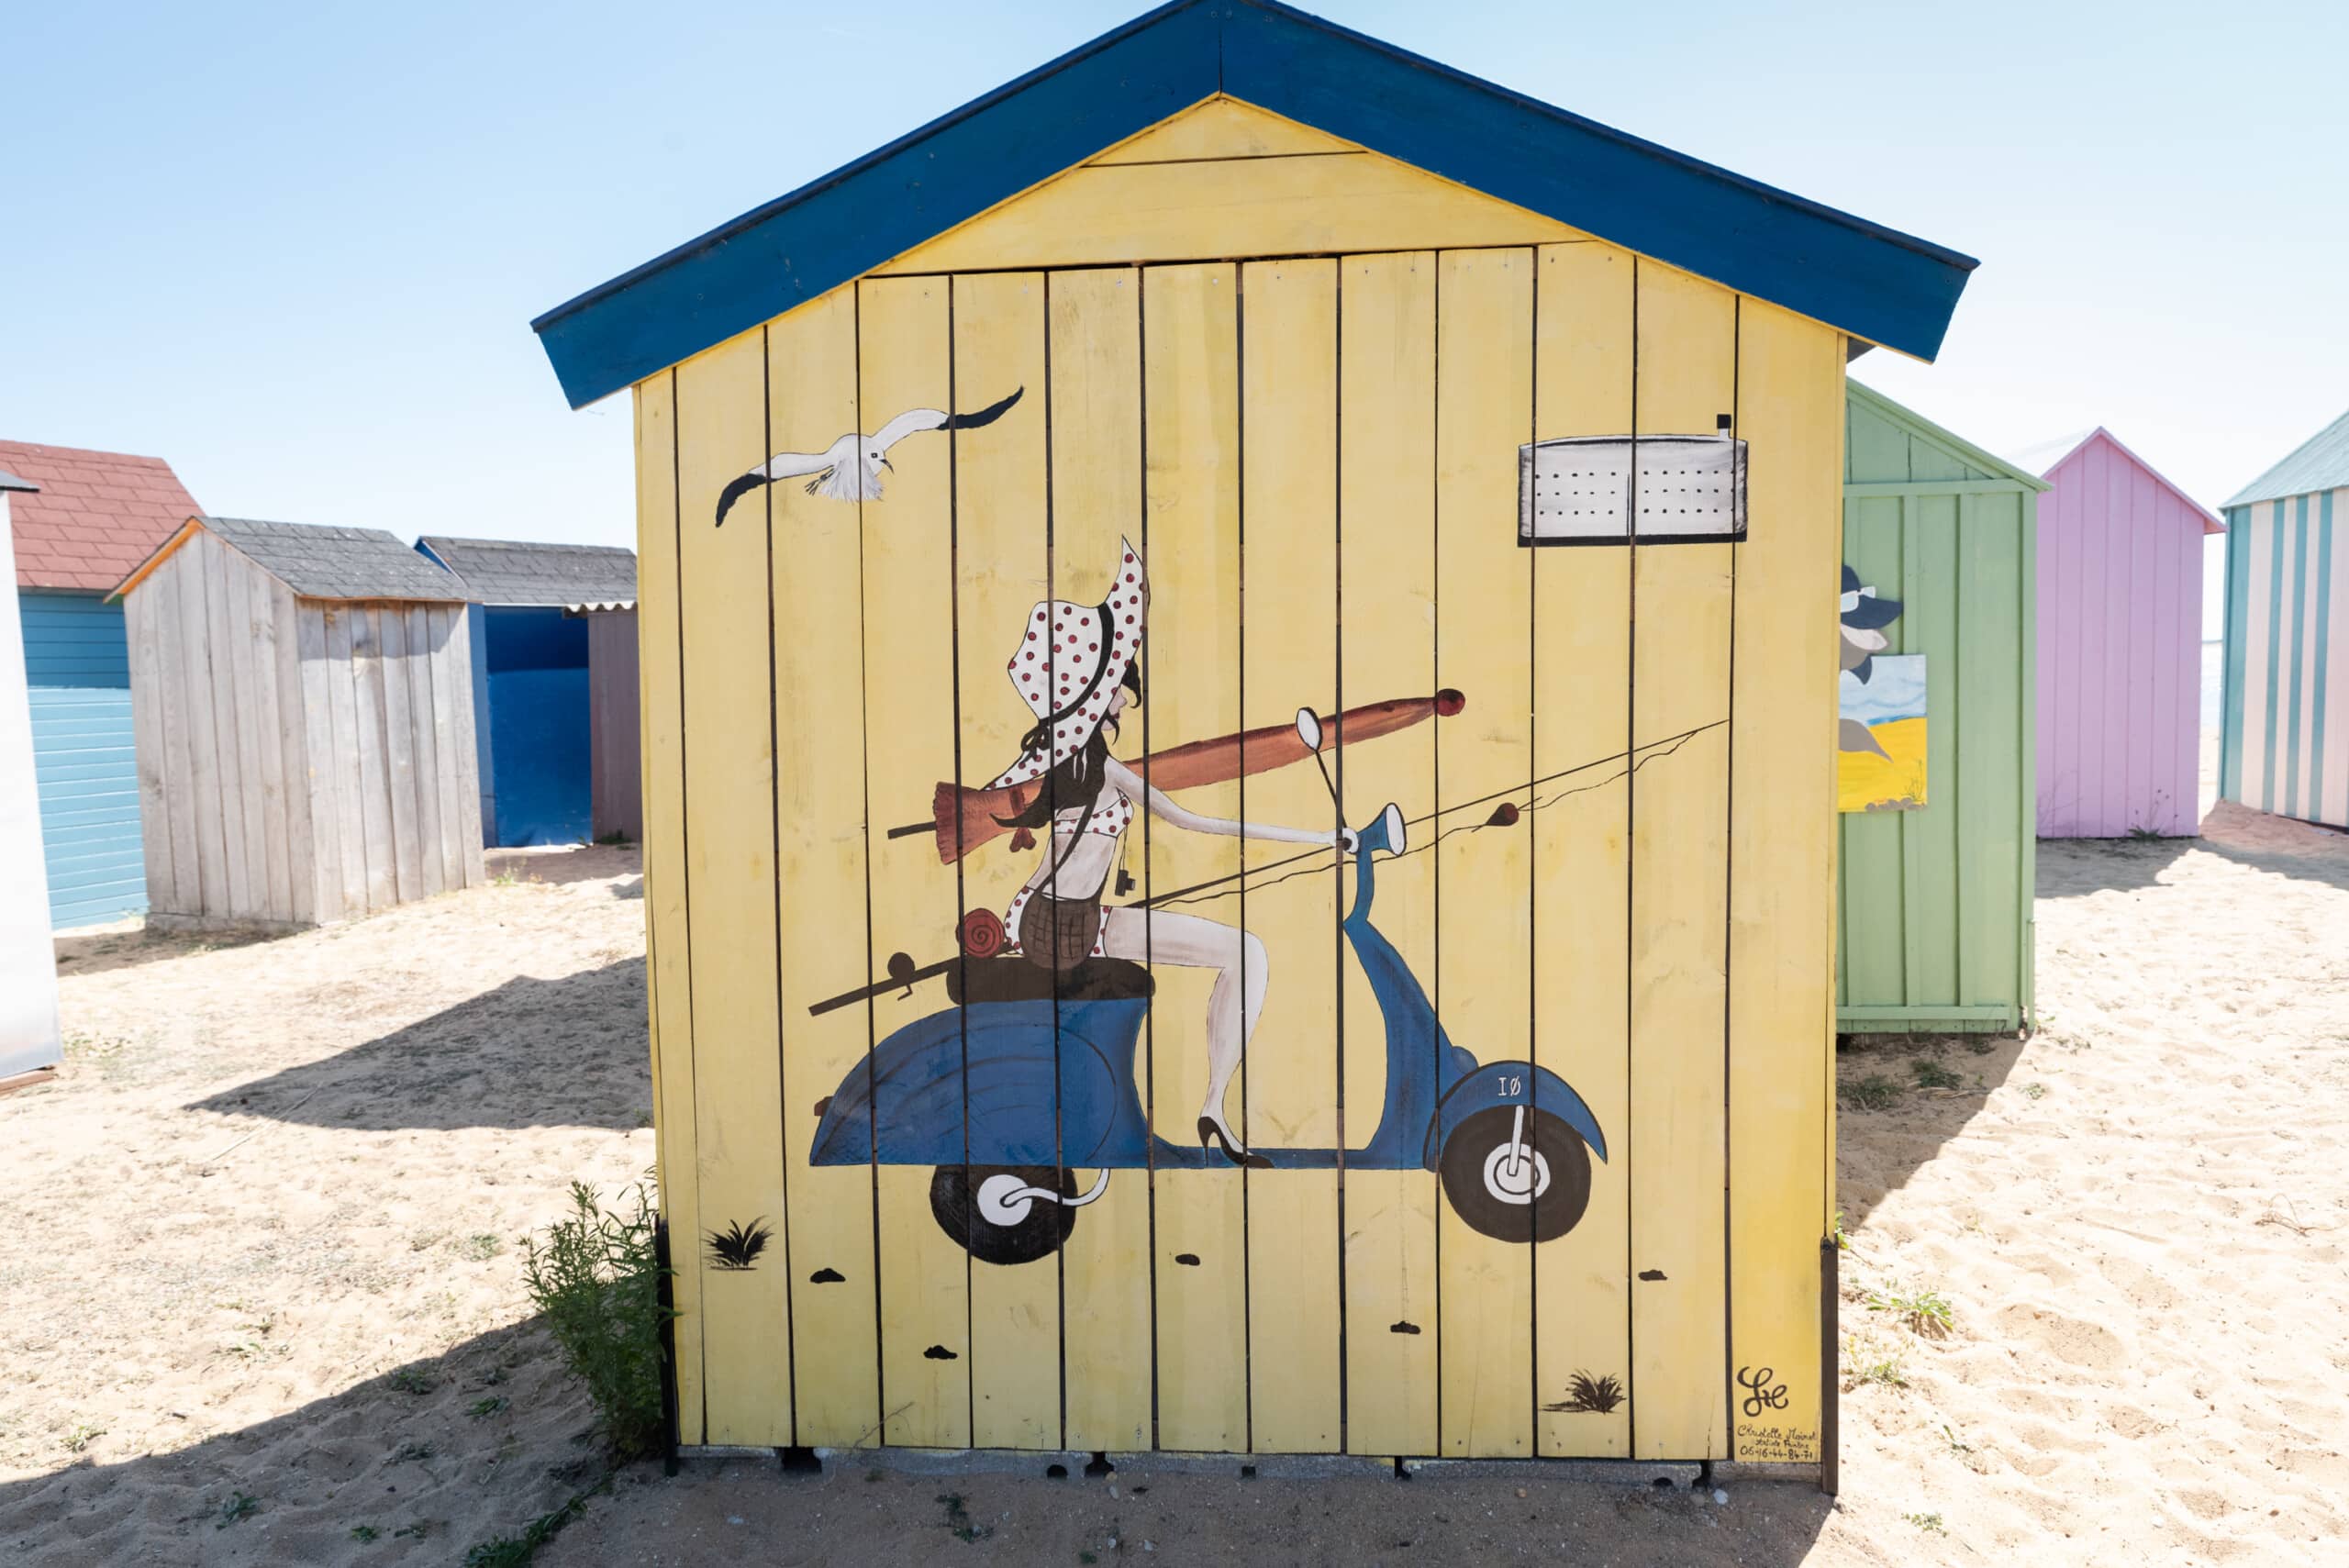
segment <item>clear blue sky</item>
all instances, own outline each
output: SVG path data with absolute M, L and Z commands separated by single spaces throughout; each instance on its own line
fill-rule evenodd
M 1139 12 L 1131 2 L 823 7 L 768 5 L 23 6 L 11 12 L 0 119 L 6 191 L 0 250 L 0 436 L 167 456 L 205 506 L 224 513 L 431 531 L 625 543 L 632 539 L 629 400 L 569 412 L 526 324 L 538 312 L 960 104 Z M 2065 3 L 1561 5 L 1554 0 L 1326 0 L 1330 17 L 1650 139 L 1982 258 L 1936 367 L 1872 352 L 1854 373 L 1995 450 L 2100 422 L 2212 505 L 2349 406 L 2349 5 Z

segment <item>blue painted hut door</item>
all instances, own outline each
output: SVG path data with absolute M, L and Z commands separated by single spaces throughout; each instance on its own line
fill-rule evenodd
M 490 738 L 481 755 L 494 828 L 490 844 L 505 847 L 578 843 L 591 837 L 592 789 L 589 747 L 588 635 L 586 622 L 550 606 L 492 606 L 484 612 Z

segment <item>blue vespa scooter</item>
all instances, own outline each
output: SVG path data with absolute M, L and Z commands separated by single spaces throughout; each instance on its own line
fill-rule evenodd
M 879 1043 L 822 1103 L 810 1158 L 813 1165 L 933 1164 L 932 1212 L 946 1233 L 981 1261 L 1009 1264 L 1048 1258 L 1073 1230 L 1077 1209 L 1101 1196 L 1112 1170 L 1223 1168 L 1224 1156 L 1158 1138 L 1148 1125 L 1135 1068 L 1136 1048 L 1154 985 L 1148 969 L 1128 962 L 1093 957 L 1057 975 L 1019 957 L 968 957 L 941 965 L 952 1007 L 907 1023 Z M 1392 803 L 1356 836 L 1356 895 L 1341 926 L 1385 1018 L 1387 1063 L 1380 1118 L 1368 1142 L 1341 1153 L 1345 1169 L 1436 1171 L 1454 1212 L 1479 1233 L 1531 1244 L 1565 1235 L 1582 1217 L 1589 1197 L 1591 1154 L 1607 1159 L 1606 1137 L 1580 1095 L 1557 1074 L 1524 1060 L 1486 1063 L 1449 1040 L 1424 990 L 1397 950 L 1371 923 L 1376 857 L 1406 852 L 1406 821 Z M 1339 1168 L 1339 1149 L 1258 1147 L 1274 1171 Z M 1319 721 L 1303 709 L 1297 731 L 1319 760 Z M 1093 1185 L 1080 1195 L 1072 1173 L 1079 1167 L 1097 1171 Z

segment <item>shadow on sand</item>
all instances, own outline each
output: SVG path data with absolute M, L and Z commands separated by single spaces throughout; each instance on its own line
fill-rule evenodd
M 1535 1462 L 1430 1469 L 1407 1483 L 1368 1464 L 1350 1473 L 1241 1478 L 1241 1455 L 1188 1472 L 1132 1455 L 1114 1473 L 1128 1495 L 1071 1475 L 1063 1452 L 907 1457 L 827 1452 L 819 1474 L 789 1474 L 753 1450 L 690 1462 L 672 1480 L 651 1460 L 612 1473 L 583 1396 L 533 1320 L 500 1328 L 273 1417 L 166 1451 L 120 1460 L 82 1458 L 44 1475 L 0 1484 L 0 1533 L 10 1562 L 66 1564 L 148 1562 L 329 1565 L 526 1560 L 469 1553 L 584 1495 L 584 1507 L 537 1560 L 548 1567 L 656 1561 L 719 1563 L 937 1562 L 959 1518 L 978 1562 L 1080 1562 L 1109 1550 L 1109 1539 L 1147 1540 L 1169 1561 L 1323 1564 L 1504 1562 L 1529 1555 L 1632 1568 L 1794 1568 L 1812 1553 L 1834 1502 L 1800 1484 L 1736 1483 L 1726 1508 L 1701 1485 L 1693 1492 L 1589 1482 Z
M 642 1125 L 651 1102 L 644 960 L 633 958 L 553 980 L 520 976 L 412 1025 L 334 1055 L 226 1089 L 187 1108 L 318 1126 L 383 1130 L 577 1125 L 628 1129 Z
M 2009 1035 L 1849 1036 L 1837 1052 L 1838 1202 L 1847 1230 L 1859 1225 L 1884 1198 L 1931 1161 L 1982 1111 L 1991 1093 L 2005 1084 L 2027 1042 Z M 1842 1152 L 1864 1140 L 1868 1148 L 1865 1159 L 1846 1161 Z
M 273 940 L 284 934 L 249 929 L 211 932 L 160 932 L 135 926 L 128 929 L 61 932 L 52 939 L 60 978 L 102 973 L 225 948 L 245 946 Z
M 0 1483 L 0 1535 L 9 1562 L 66 1564 L 144 1562 L 334 1563 L 362 1557 L 364 1539 L 400 1561 L 458 1562 L 478 1540 L 511 1532 L 597 1481 L 607 1470 L 585 1403 L 533 1321 L 501 1328 L 274 1418 L 166 1451 L 106 1463 L 103 1430 L 94 1452 L 44 1476 Z M 494 1400 L 506 1401 L 487 1415 L 473 1414 Z M 171 1418 L 202 1420 L 198 1408 Z
M 518 883 L 559 885 L 641 874 L 642 858 L 639 846 L 578 845 L 574 846 L 487 850 L 484 853 L 485 869 L 493 880 L 507 876 Z
M 2106 891 L 2131 891 L 2154 886 L 2183 856 L 2198 851 L 2213 854 L 2250 869 L 2349 889 L 2349 833 L 2259 811 L 2221 800 L 2204 819 L 2198 838 L 2041 840 L 2038 846 L 2038 897 L 2051 900 Z

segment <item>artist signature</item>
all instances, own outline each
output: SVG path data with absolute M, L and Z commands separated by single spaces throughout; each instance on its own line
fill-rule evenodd
M 1773 1385 L 1775 1368 L 1764 1367 L 1757 1372 L 1750 1368 L 1740 1368 L 1736 1374 L 1736 1382 L 1749 1393 L 1741 1405 L 1742 1414 L 1747 1418 L 1758 1417 L 1765 1409 L 1783 1409 L 1789 1404 L 1787 1385 L 1782 1383 Z

